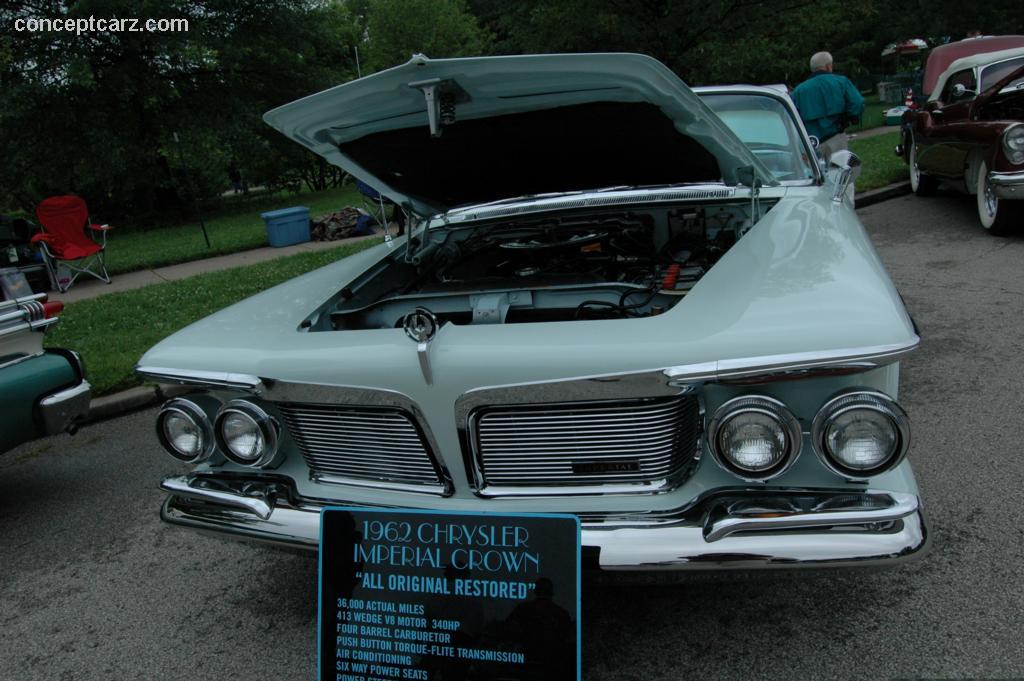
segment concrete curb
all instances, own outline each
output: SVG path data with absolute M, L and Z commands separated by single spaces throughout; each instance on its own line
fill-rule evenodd
M 912 193 L 911 187 L 909 181 L 903 181 L 879 188 L 856 194 L 855 197 L 855 206 L 857 209 L 869 206 L 894 198 Z
M 188 392 L 188 388 L 181 386 L 139 386 L 91 400 L 89 414 L 81 423 L 86 424 L 105 420 L 137 411 L 159 404 L 175 396 Z M 855 195 L 855 208 L 862 208 L 911 193 L 910 181 L 904 181 Z

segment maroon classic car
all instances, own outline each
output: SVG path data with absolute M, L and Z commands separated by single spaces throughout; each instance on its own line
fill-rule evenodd
M 1004 234 L 1019 225 L 1024 209 L 1024 178 L 1024 37 L 1019 37 L 1020 47 L 971 54 L 954 60 L 937 78 L 924 108 L 905 112 L 902 121 L 902 141 L 895 150 L 908 163 L 911 186 L 918 196 L 930 195 L 942 182 L 976 196 L 979 221 L 992 234 Z M 972 48 L 985 49 L 985 39 L 957 43 L 967 52 Z

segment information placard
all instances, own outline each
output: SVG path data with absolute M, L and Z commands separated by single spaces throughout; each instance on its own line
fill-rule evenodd
M 580 676 L 580 534 L 578 518 L 572 515 L 469 513 L 329 507 L 321 513 L 318 632 L 318 678 L 322 681 L 394 681 L 398 680 L 449 681 L 570 681 Z

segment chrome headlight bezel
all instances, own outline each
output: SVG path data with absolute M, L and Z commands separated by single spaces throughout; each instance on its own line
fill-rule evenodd
M 228 402 L 221 407 L 217 414 L 214 426 L 214 431 L 218 447 L 224 456 L 229 460 L 239 465 L 255 468 L 265 467 L 273 462 L 277 456 L 279 441 L 279 424 L 266 411 L 251 401 L 244 399 L 236 399 Z M 225 419 L 232 414 L 238 414 L 251 420 L 259 431 L 263 441 L 263 449 L 255 459 L 247 459 L 237 454 L 228 445 L 223 433 L 223 427 Z
M 901 463 L 905 457 L 910 445 L 909 417 L 898 403 L 886 394 L 872 390 L 848 390 L 835 395 L 820 408 L 812 423 L 811 433 L 813 448 L 821 461 L 831 471 L 849 480 L 864 480 L 892 469 Z M 846 466 L 830 451 L 826 441 L 827 430 L 837 417 L 857 409 L 866 409 L 886 416 L 894 426 L 898 439 L 893 453 L 879 465 L 869 469 L 856 469 Z
M 707 439 L 708 447 L 717 463 L 724 469 L 747 482 L 764 482 L 780 476 L 788 470 L 797 459 L 802 447 L 803 434 L 798 421 L 785 404 L 776 399 L 761 395 L 744 395 L 728 400 L 716 409 L 709 422 L 707 430 Z M 739 414 L 752 412 L 767 416 L 776 422 L 785 439 L 785 451 L 781 459 L 770 467 L 759 471 L 744 468 L 734 463 L 722 449 L 719 439 L 723 428 Z
M 168 453 L 177 460 L 186 463 L 194 464 L 208 460 L 213 454 L 216 441 L 212 424 L 204 409 L 194 402 L 184 398 L 174 398 L 163 405 L 156 419 L 156 428 L 157 436 L 161 444 Z M 182 416 L 196 425 L 200 432 L 202 445 L 197 454 L 190 456 L 185 455 L 171 444 L 166 434 L 164 426 L 167 417 L 172 414 Z
M 1005 129 L 1002 136 L 1002 144 L 1004 154 L 1009 161 L 1016 165 L 1024 164 L 1024 123 L 1014 123 Z

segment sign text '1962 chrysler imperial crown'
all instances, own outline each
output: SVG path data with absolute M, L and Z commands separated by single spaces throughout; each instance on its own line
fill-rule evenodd
M 409 215 L 408 233 L 234 305 L 173 335 L 147 352 L 136 370 L 149 379 L 196 388 L 162 407 L 157 422 L 158 439 L 172 456 L 191 465 L 189 473 L 165 479 L 163 518 L 174 525 L 316 550 L 321 507 L 334 505 L 473 511 L 574 513 L 581 519 L 584 563 L 604 569 L 705 569 L 885 564 L 921 554 L 927 542 L 918 491 L 908 460 L 909 422 L 898 402 L 899 359 L 919 345 L 915 328 L 846 196 L 858 161 L 847 151 L 820 162 L 786 94 L 774 88 L 733 86 L 693 92 L 660 62 L 636 54 L 594 54 L 431 60 L 425 57 L 277 108 L 264 117 L 274 128 L 374 187 Z

